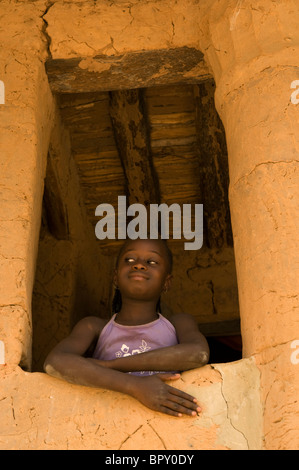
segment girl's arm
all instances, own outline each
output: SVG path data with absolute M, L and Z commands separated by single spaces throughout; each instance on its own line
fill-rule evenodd
M 149 351 L 139 354 L 118 358 L 108 361 L 103 361 L 93 360 L 103 367 L 124 372 L 145 370 L 149 371 L 171 371 L 175 370 L 184 371 L 204 366 L 209 361 L 209 349 L 208 344 L 204 336 L 199 332 L 197 324 L 193 316 L 186 314 L 176 314 L 170 320 L 175 327 L 179 343 L 176 345 Z
M 44 365 L 45 371 L 50 375 L 67 381 L 74 384 L 100 388 L 125 393 L 135 398 L 152 410 L 158 411 L 175 416 L 181 416 L 184 414 L 194 416 L 200 411 L 195 398 L 184 392 L 168 385 L 163 381 L 178 378 L 170 374 L 163 378 L 158 376 L 142 377 L 138 377 L 115 370 L 106 368 L 99 365 L 95 362 L 83 356 L 93 342 L 98 336 L 102 329 L 105 323 L 103 320 L 93 317 L 86 317 L 77 324 L 69 337 L 64 340 L 55 347 L 46 358 Z

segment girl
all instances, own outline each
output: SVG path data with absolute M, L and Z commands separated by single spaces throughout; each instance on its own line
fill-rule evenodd
M 69 337 L 58 344 L 50 353 L 46 359 L 44 367 L 47 374 L 64 379 L 72 383 L 103 388 L 124 393 L 134 397 L 150 409 L 178 417 L 184 415 L 196 416 L 200 409 L 194 397 L 165 383 L 179 378 L 180 374 L 172 371 L 184 371 L 203 366 L 208 362 L 209 354 L 208 344 L 203 335 L 199 332 L 194 317 L 186 314 L 176 314 L 169 320 L 162 316 L 159 310 L 160 293 L 169 289 L 171 280 L 172 256 L 164 240 L 130 240 L 125 243 L 119 254 L 114 276 L 114 282 L 117 289 L 113 304 L 115 313 L 109 321 L 95 317 L 84 317 L 75 327 Z M 92 358 L 84 357 L 86 352 L 96 341 L 96 346 Z

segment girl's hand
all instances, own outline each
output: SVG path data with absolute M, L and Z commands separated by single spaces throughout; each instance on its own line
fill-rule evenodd
M 137 378 L 140 379 L 138 384 L 134 390 L 133 396 L 150 409 L 178 417 L 181 417 L 183 414 L 191 416 L 196 416 L 201 410 L 197 403 L 197 400 L 192 396 L 180 390 L 166 384 L 165 381 L 178 379 L 180 374 L 158 374 L 150 376 Z

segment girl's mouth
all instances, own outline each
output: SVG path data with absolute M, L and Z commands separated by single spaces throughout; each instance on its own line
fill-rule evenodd
M 138 280 L 148 280 L 148 277 L 147 277 L 140 273 L 136 272 L 132 273 L 130 273 L 128 277 L 131 279 Z

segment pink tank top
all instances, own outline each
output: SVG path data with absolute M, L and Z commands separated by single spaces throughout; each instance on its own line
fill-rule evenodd
M 121 325 L 115 322 L 116 313 L 103 329 L 99 337 L 93 356 L 94 358 L 104 360 L 110 360 L 114 359 L 142 353 L 148 351 L 178 344 L 175 328 L 165 317 L 160 314 L 158 319 L 144 325 L 132 326 Z M 141 371 L 137 372 L 131 372 L 132 374 L 144 376 L 154 374 L 160 371 Z

